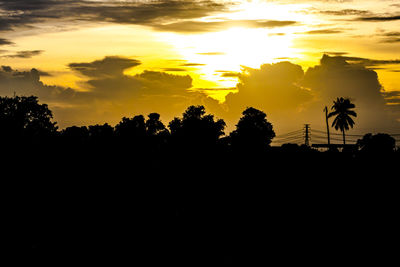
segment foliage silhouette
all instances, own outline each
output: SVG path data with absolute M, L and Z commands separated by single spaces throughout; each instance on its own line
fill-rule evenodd
M 358 115 L 351 109 L 355 108 L 355 105 L 349 100 L 342 97 L 333 102 L 335 103 L 334 104 L 331 109 L 333 110 L 332 112 L 328 114 L 328 118 L 335 116 L 336 116 L 332 124 L 332 127 L 335 127 L 336 130 L 340 129 L 341 132 L 342 130 L 343 138 L 343 144 L 345 144 L 345 131 L 349 129 L 349 125 L 352 129 L 355 123 L 351 117 L 351 116 L 355 117 Z
M 160 120 L 160 115 L 157 113 L 152 113 L 148 115 L 148 119 L 145 124 L 146 128 L 146 131 L 149 136 L 155 136 L 160 134 L 163 133 L 165 134 L 167 130 L 165 126 Z
M 75 126 L 71 126 L 61 131 L 60 135 L 64 142 L 69 146 L 82 146 L 86 144 L 88 142 L 89 138 L 89 131 L 87 127 L 85 126 L 79 127 Z
M 260 149 L 264 149 L 269 146 L 272 140 L 276 136 L 271 123 L 267 121 L 265 113 L 261 111 L 254 108 L 248 108 L 241 114 L 243 115 L 236 126 L 236 130 L 231 133 L 230 136 L 233 147 L 241 149 L 253 149 L 251 150 Z
M 22 142 L 28 140 L 32 142 L 45 141 L 45 139 L 55 135 L 57 130 L 56 123 L 51 121 L 53 117 L 51 112 L 46 104 L 39 104 L 37 97 L 33 96 L 25 97 L 16 96 L 14 97 L 0 97 L 0 137 L 4 140 L 14 140 L 18 139 Z
M 115 126 L 115 132 L 117 136 L 125 140 L 130 140 L 141 139 L 145 138 L 146 134 L 146 127 L 145 120 L 144 116 L 140 115 L 139 115 L 132 118 L 128 118 L 124 117 L 120 123 Z
M 170 128 L 172 140 L 179 146 L 187 146 L 192 148 L 203 149 L 216 146 L 219 138 L 224 135 L 224 129 L 226 125 L 222 119 L 214 120 L 214 116 L 206 113 L 204 106 L 190 106 L 183 114 L 183 118 L 175 118 L 169 123 L 168 127 Z
M 371 134 L 371 133 L 367 133 L 369 134 L 364 135 L 362 139 L 357 140 L 357 144 L 359 147 L 361 152 L 372 153 L 379 155 L 385 154 L 389 154 L 395 151 L 395 146 L 396 142 L 394 138 L 387 134 L 383 134 L 381 133 L 374 135 Z

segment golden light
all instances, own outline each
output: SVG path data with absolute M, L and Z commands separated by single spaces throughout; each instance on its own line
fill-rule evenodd
M 159 33 L 161 40 L 173 46 L 175 53 L 180 54 L 181 58 L 191 63 L 200 64 L 191 68 L 190 72 L 194 79 L 194 88 L 231 88 L 236 86 L 238 79 L 234 76 L 234 72 L 241 72 L 241 66 L 257 68 L 262 64 L 280 61 L 284 58 L 291 58 L 298 57 L 302 51 L 291 46 L 296 35 L 292 33 L 300 30 L 302 26 L 297 24 L 293 26 L 264 28 L 252 28 L 245 25 L 226 26 L 227 28 L 217 32 L 212 32 L 197 34 Z M 224 17 L 224 20 L 233 21 L 263 20 L 278 21 L 301 21 L 310 20 L 306 15 L 296 12 L 306 5 L 279 5 L 258 1 L 243 1 L 241 5 L 235 6 L 235 10 Z M 228 91 L 222 90 L 218 93 L 209 90 L 214 93 L 210 96 L 223 102 Z M 218 21 L 219 17 L 209 17 L 207 21 Z

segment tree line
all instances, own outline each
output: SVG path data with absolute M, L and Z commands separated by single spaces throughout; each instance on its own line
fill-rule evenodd
M 0 97 L 0 137 L 9 144 L 16 143 L 27 146 L 36 144 L 47 145 L 53 142 L 67 147 L 96 146 L 100 148 L 109 146 L 114 143 L 139 149 L 158 150 L 173 146 L 177 149 L 189 149 L 202 150 L 213 149 L 217 147 L 239 151 L 247 150 L 252 151 L 265 151 L 269 149 L 275 134 L 272 124 L 268 121 L 265 113 L 257 109 L 250 107 L 243 111 L 242 116 L 236 125 L 236 129 L 229 134 L 225 134 L 226 125 L 223 119 L 216 119 L 212 114 L 207 114 L 204 106 L 189 106 L 181 117 L 175 117 L 166 127 L 160 119 L 160 114 L 152 113 L 147 116 L 139 115 L 129 118 L 125 117 L 114 127 L 106 123 L 102 125 L 74 126 L 59 130 L 56 123 L 52 121 L 53 117 L 52 113 L 46 104 L 40 104 L 36 96 L 15 96 L 13 97 Z M 345 131 L 354 126 L 354 121 L 349 117 L 357 114 L 352 110 L 355 106 L 348 99 L 338 98 L 332 107 L 332 111 L 326 118 L 336 116 L 331 126 L 342 131 L 345 144 Z M 360 151 L 369 152 L 395 152 L 395 139 L 387 134 L 366 134 L 362 139 L 358 140 L 357 144 Z

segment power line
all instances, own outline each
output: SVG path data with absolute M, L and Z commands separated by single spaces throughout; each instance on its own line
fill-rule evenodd
M 303 132 L 302 130 L 298 130 L 296 131 L 290 132 L 280 135 L 276 136 L 276 138 L 279 138 L 293 135 L 298 134 Z

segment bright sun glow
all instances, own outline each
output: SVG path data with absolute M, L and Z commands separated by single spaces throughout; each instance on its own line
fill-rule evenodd
M 284 27 L 270 28 L 250 28 L 235 25 L 235 27 L 230 27 L 222 31 L 200 34 L 193 34 L 189 35 L 172 33 L 161 33 L 159 38 L 173 46 L 176 52 L 180 54 L 183 59 L 190 63 L 199 64 L 191 67 L 191 73 L 194 73 L 194 88 L 232 88 L 236 86 L 237 82 L 237 78 L 233 74 L 240 71 L 242 66 L 257 68 L 264 63 L 270 63 L 280 61 L 284 58 L 291 58 L 299 56 L 300 51 L 292 47 L 293 41 L 295 34 L 291 34 L 303 27 L 300 25 Z M 298 12 L 300 5 L 294 5 L 281 6 L 258 1 L 246 2 L 240 5 L 235 7 L 236 11 L 225 17 L 230 20 L 256 20 L 303 21 L 307 20 L 306 16 Z M 211 96 L 221 101 L 223 101 L 228 91 L 221 91 L 219 94 L 214 92 Z M 215 21 L 215 18 L 210 17 L 208 21 Z

